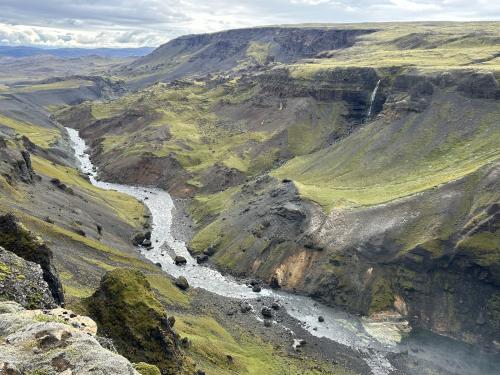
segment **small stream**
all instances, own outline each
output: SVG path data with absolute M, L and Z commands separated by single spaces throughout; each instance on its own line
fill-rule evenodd
M 185 276 L 192 287 L 197 287 L 222 296 L 251 301 L 259 297 L 272 297 L 285 307 L 288 314 L 302 323 L 303 328 L 315 336 L 326 338 L 357 350 L 366 362 L 374 375 L 388 375 L 395 369 L 386 357 L 390 353 L 396 353 L 417 345 L 419 353 L 423 353 L 422 347 L 438 356 L 432 345 L 433 340 L 428 341 L 432 334 L 422 336 L 416 341 L 406 338 L 404 346 L 400 344 L 401 336 L 396 325 L 388 323 L 376 323 L 318 303 L 308 297 L 263 288 L 261 293 L 255 293 L 246 285 L 207 266 L 198 265 L 187 249 L 185 243 L 174 238 L 171 232 L 173 201 L 170 195 L 161 189 L 140 187 L 104 182 L 95 179 L 97 172 L 90 160 L 84 140 L 79 135 L 77 130 L 66 128 L 69 135 L 82 171 L 88 175 L 92 184 L 103 189 L 119 191 L 131 195 L 144 203 L 152 214 L 152 235 L 151 240 L 154 248 L 150 250 L 140 249 L 143 255 L 152 262 L 161 264 L 162 270 L 174 277 Z M 173 254 L 187 258 L 187 264 L 181 267 L 174 265 Z M 326 318 L 324 323 L 318 323 L 318 315 Z M 469 372 L 477 374 L 490 374 L 490 372 Z M 470 373 L 458 371 L 450 373 L 465 374 Z M 460 368 L 461 364 L 457 363 L 455 368 Z M 451 346 L 445 346 L 446 351 Z

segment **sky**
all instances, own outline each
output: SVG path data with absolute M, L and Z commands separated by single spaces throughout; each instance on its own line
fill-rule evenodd
M 449 20 L 453 21 L 500 20 L 500 0 L 250 0 L 246 1 L 230 0 L 0 0 L 0 45 L 32 45 L 50 47 L 124 47 L 157 46 L 175 37 L 186 34 L 211 32 L 234 28 L 281 24 L 308 23 L 333 23 Z

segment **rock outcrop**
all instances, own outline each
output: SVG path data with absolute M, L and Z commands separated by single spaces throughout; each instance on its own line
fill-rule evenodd
M 57 272 L 53 263 L 53 254 L 50 248 L 38 237 L 25 228 L 22 224 L 18 222 L 15 216 L 11 214 L 0 216 L 0 245 L 27 261 L 39 264 L 42 270 L 44 279 L 49 287 L 54 300 L 58 304 L 64 303 L 64 298 L 62 286 Z
M 50 310 L 26 310 L 20 305 L 14 302 L 0 302 L 0 373 L 8 375 L 35 374 L 54 375 L 58 374 L 71 375 L 139 375 L 130 362 L 123 357 L 102 347 L 95 336 L 96 332 L 95 324 L 90 318 L 78 316 L 71 311 L 62 309 Z
M 11 252 L 0 247 L 0 299 L 15 301 L 24 307 L 32 309 L 37 308 L 52 308 L 56 307 L 56 303 L 47 283 L 43 278 L 43 272 L 39 264 L 27 261 Z
M 146 278 L 141 272 L 128 269 L 116 269 L 105 274 L 97 291 L 86 301 L 91 317 L 97 321 L 100 335 L 112 338 L 117 350 L 133 362 L 145 362 L 157 366 L 163 374 L 182 374 L 184 370 L 184 358 L 179 348 L 179 338 L 173 330 L 165 310 L 153 293 L 149 283 Z

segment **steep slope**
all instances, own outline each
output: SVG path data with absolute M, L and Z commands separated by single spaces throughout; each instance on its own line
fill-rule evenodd
M 190 76 L 203 76 L 210 73 L 220 73 L 235 70 L 241 71 L 277 62 L 293 62 L 303 58 L 316 56 L 320 52 L 335 50 L 352 46 L 358 36 L 372 32 L 372 29 L 334 29 L 326 27 L 322 28 L 301 28 L 263 27 L 261 28 L 241 29 L 208 34 L 182 36 L 162 45 L 150 54 L 133 62 L 128 66 L 118 71 L 118 74 L 126 76 L 133 86 L 138 87 L 160 81 L 165 81 Z

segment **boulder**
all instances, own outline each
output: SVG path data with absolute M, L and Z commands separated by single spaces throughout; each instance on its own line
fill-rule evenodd
M 203 251 L 203 254 L 209 256 L 209 257 L 214 255 L 215 253 L 215 248 L 213 246 L 209 246 L 208 248 Z
M 256 293 L 262 292 L 261 291 L 262 289 L 260 285 L 255 285 L 252 287 L 252 291 Z
M 184 276 L 179 276 L 175 281 L 175 285 L 181 289 L 183 290 L 187 290 L 189 288 L 189 284 L 187 280 Z
M 208 261 L 208 255 L 202 254 L 204 255 L 200 255 L 196 257 L 197 264 L 199 264 L 204 263 Z
M 324 317 L 323 316 L 319 316 L 318 318 L 318 322 L 322 323 L 323 321 L 324 323 Z
M 175 264 L 178 265 L 185 265 L 187 262 L 186 258 L 182 256 L 177 255 L 174 259 Z
M 281 285 L 278 278 L 275 276 L 274 275 L 271 279 L 270 283 L 270 287 L 273 289 L 280 289 L 281 287 Z
M 139 375 L 127 359 L 102 347 L 96 338 L 96 323 L 87 317 L 78 317 L 80 324 L 68 324 L 68 322 L 76 323 L 69 317 L 67 322 L 62 323 L 64 309 L 48 310 L 24 310 L 20 305 L 10 302 L 0 302 L 0 335 L 3 339 L 0 343 L 0 374 L 75 374 L 71 369 L 78 369 L 78 374 Z M 4 313 L 12 309 L 12 306 L 16 307 L 16 313 Z M 71 315 L 67 310 L 67 315 Z
M 303 339 L 293 339 L 293 343 L 292 345 L 293 349 L 297 351 L 298 349 L 306 344 L 306 341 Z
M 252 310 L 252 308 L 250 304 L 247 302 L 245 301 L 240 304 L 240 309 L 241 313 L 246 313 Z
M 271 308 L 276 311 L 280 309 L 280 305 L 276 302 L 274 302 L 271 304 Z
M 261 314 L 266 318 L 272 318 L 273 316 L 273 314 L 272 309 L 266 306 L 264 306 L 261 310 Z

